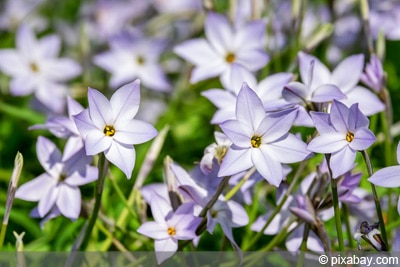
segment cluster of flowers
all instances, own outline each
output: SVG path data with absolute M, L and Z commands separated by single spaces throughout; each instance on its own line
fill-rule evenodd
M 150 184 L 142 187 L 141 194 L 150 207 L 154 221 L 144 222 L 136 231 L 155 240 L 155 249 L 157 253 L 158 264 L 172 256 L 179 247 L 178 240 L 192 240 L 197 245 L 203 231 L 213 233 L 218 223 L 238 254 L 252 246 L 240 247 L 235 240 L 232 229 L 251 224 L 251 230 L 269 235 L 288 233 L 285 243 L 287 250 L 299 251 L 306 229 L 312 229 L 306 243 L 308 249 L 318 251 L 329 250 L 332 244 L 322 223 L 334 217 L 335 199 L 349 206 L 354 214 L 366 220 L 375 220 L 374 203 L 368 200 L 369 193 L 358 185 L 363 174 L 354 172 L 357 152 L 365 152 L 377 139 L 370 129 L 368 116 L 387 111 L 388 99 L 383 97 L 386 79 L 380 59 L 372 53 L 367 64 L 363 54 L 350 55 L 337 64 L 333 72 L 311 53 L 298 52 L 296 57 L 300 79 L 292 72 L 273 73 L 257 82 L 257 72 L 265 68 L 272 58 L 267 51 L 267 21 L 261 18 L 247 22 L 248 12 L 246 1 L 240 1 L 233 22 L 220 13 L 209 11 L 205 14 L 204 38 L 187 39 L 188 34 L 183 31 L 179 36 L 182 41 L 171 49 L 175 54 L 194 65 L 190 75 L 190 84 L 218 77 L 223 88 L 208 89 L 201 94 L 218 108 L 211 121 L 211 125 L 218 125 L 222 132 L 215 132 L 216 142 L 207 147 L 199 165 L 190 173 L 174 162 L 166 164 L 175 179 L 174 184 Z M 127 22 L 139 16 L 140 11 L 127 8 L 126 5 L 137 5 L 140 10 L 149 8 L 145 1 L 130 0 L 118 4 L 100 0 L 93 9 L 97 10 L 95 23 L 87 27 L 100 28 L 92 38 L 100 42 L 109 41 L 109 50 L 93 56 L 93 63 L 111 74 L 109 86 L 115 90 L 109 101 L 100 91 L 89 88 L 87 110 L 72 98 L 66 82 L 82 74 L 82 66 L 70 58 L 58 58 L 62 40 L 54 34 L 37 39 L 30 26 L 20 25 L 16 35 L 16 49 L 0 49 L 0 70 L 11 77 L 10 94 L 17 96 L 32 94 L 43 104 L 51 115 L 44 125 L 35 125 L 30 129 L 48 129 L 57 137 L 67 139 L 63 153 L 47 138 L 39 136 L 36 148 L 38 158 L 46 173 L 23 185 L 16 191 L 16 197 L 30 201 L 39 201 L 38 206 L 30 215 L 42 218 L 44 222 L 60 214 L 73 220 L 78 218 L 81 210 L 81 194 L 78 187 L 99 179 L 99 170 L 92 165 L 93 156 L 104 153 L 105 158 L 121 170 L 129 180 L 134 168 L 136 157 L 134 146 L 152 140 L 159 132 L 149 123 L 135 118 L 140 106 L 140 82 L 145 87 L 160 92 L 170 92 L 173 87 L 159 61 L 168 46 L 164 41 L 146 38 L 131 29 L 122 28 Z M 257 196 L 254 190 L 256 184 L 264 181 L 276 188 L 277 209 L 260 215 L 255 221 L 251 221 L 243 205 L 252 205 Z M 391 166 L 369 174 L 371 183 L 385 187 L 399 187 L 399 166 Z M 193 0 L 182 6 L 180 1 L 155 1 L 154 6 L 159 12 L 200 12 L 202 3 Z M 371 6 L 371 37 L 376 38 L 376 25 L 385 18 L 384 30 L 391 39 L 400 38 L 399 33 L 390 28 L 397 20 L 392 21 L 378 8 Z M 296 174 L 292 180 L 288 178 L 292 163 L 306 164 L 310 160 L 319 161 L 308 175 Z M 285 39 L 284 26 L 276 22 L 276 50 L 280 47 L 279 37 Z M 299 131 L 295 134 L 292 126 L 301 126 L 313 129 L 314 135 L 306 137 Z M 341 20 L 336 20 L 335 37 L 340 41 L 339 34 Z M 333 53 L 343 45 L 339 41 L 329 49 Z M 304 176 L 297 191 L 292 190 L 300 176 Z M 337 185 L 330 195 L 329 183 Z M 342 19 L 352 20 L 344 10 Z M 21 1 L 9 1 L 8 8 L 15 4 Z M 366 213 L 364 208 L 372 205 L 373 209 Z M 396 154 L 400 163 L 400 145 Z M 69 114 L 62 115 L 66 105 Z M 325 154 L 322 161 L 316 154 Z M 171 191 L 175 192 L 175 198 L 171 197 Z

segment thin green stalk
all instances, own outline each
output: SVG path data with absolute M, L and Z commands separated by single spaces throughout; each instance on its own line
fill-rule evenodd
M 310 226 L 307 222 L 304 227 L 303 238 L 300 249 L 301 252 L 306 252 L 307 248 L 307 242 L 310 230 Z M 304 258 L 305 254 L 303 253 L 301 253 L 300 257 L 299 255 L 299 260 L 297 264 L 298 267 L 300 267 L 304 266 Z
M 334 214 L 336 227 L 338 240 L 339 244 L 339 251 L 344 251 L 345 249 L 343 236 L 341 219 L 339 203 L 337 187 L 337 180 L 332 178 L 332 176 L 330 177 L 331 181 L 331 187 L 333 200 Z
M 385 223 L 383 217 L 382 211 L 376 188 L 374 184 L 370 183 L 376 208 L 377 213 L 380 225 L 381 234 L 384 242 L 389 250 L 389 244 L 387 238 Z M 364 151 L 361 151 L 364 158 L 365 164 L 366 164 L 369 177 L 373 175 L 372 165 L 368 154 L 366 150 L 362 150 Z
M 99 176 L 96 184 L 95 193 L 95 204 L 92 213 L 92 215 L 88 223 L 82 242 L 78 248 L 82 249 L 83 250 L 87 247 L 90 237 L 92 231 L 96 222 L 97 217 L 100 209 L 101 204 L 101 200 L 104 186 L 105 179 L 108 171 L 108 162 L 103 153 L 102 152 L 99 156 L 98 163 Z
M 302 174 L 307 162 L 307 160 L 303 161 L 302 161 L 295 175 L 293 180 L 289 186 L 288 190 L 285 193 L 278 205 L 274 210 L 273 212 L 263 227 L 255 236 L 252 240 L 249 245 L 245 246 L 243 246 L 243 251 L 245 251 L 252 247 L 264 234 L 265 229 L 268 227 L 274 218 L 280 211 L 283 206 L 296 185 Z
M 6 234 L 8 224 L 4 224 L 3 222 L 1 229 L 0 236 L 0 249 L 1 251 L 4 242 L 5 236 L 5 232 Z
M 250 169 L 238 184 L 237 184 L 229 191 L 228 192 L 225 196 L 225 200 L 227 201 L 231 199 L 240 189 L 247 180 L 253 175 L 256 170 L 254 166 L 253 168 Z
M 353 243 L 353 235 L 350 224 L 349 220 L 350 216 L 348 206 L 345 204 L 342 205 L 343 218 L 345 218 L 346 233 L 348 240 L 348 244 L 349 248 L 354 248 Z
M 339 246 L 339 251 L 344 251 L 345 249 L 343 235 L 342 228 L 341 215 L 340 211 L 338 194 L 337 187 L 337 180 L 332 177 L 332 171 L 330 167 L 330 154 L 326 154 L 328 155 L 325 155 L 328 165 L 329 174 L 331 182 L 331 186 L 333 202 L 334 212 L 335 221 Z

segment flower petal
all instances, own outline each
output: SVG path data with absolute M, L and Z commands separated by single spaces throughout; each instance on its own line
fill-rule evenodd
M 373 133 L 373 132 L 366 128 L 359 128 L 354 134 L 354 139 L 349 144 L 349 145 L 352 149 L 360 151 L 366 149 L 372 145 L 375 141 L 376 139 Z
M 106 125 L 112 125 L 114 121 L 112 108 L 110 103 L 106 97 L 101 93 L 95 89 L 89 88 L 88 92 L 89 112 L 90 117 L 93 123 L 98 129 L 103 130 Z
M 36 146 L 37 155 L 40 162 L 42 166 L 43 166 L 47 173 L 51 174 L 53 177 L 57 178 L 58 174 L 59 167 L 58 165 L 55 169 L 55 166 L 61 162 L 62 155 L 58 148 L 57 148 L 55 144 L 45 137 L 39 136 L 38 139 Z
M 301 161 L 305 159 L 311 153 L 307 149 L 307 144 L 292 134 L 289 134 L 275 142 L 266 145 L 266 150 L 270 151 L 271 155 L 273 155 L 279 162 L 284 163 L 292 163 Z
M 237 97 L 236 110 L 236 116 L 238 121 L 245 125 L 249 125 L 253 131 L 257 130 L 261 122 L 265 118 L 266 114 L 262 103 L 260 99 L 256 93 L 246 84 L 248 83 L 243 83 L 242 87 Z
M 253 73 L 242 65 L 238 63 L 234 62 L 227 68 L 225 67 L 223 72 L 221 76 L 220 75 L 220 80 L 224 88 L 233 92 L 237 95 L 239 91 L 243 84 L 243 83 L 247 83 L 251 88 L 255 88 L 257 84 L 256 78 L 255 77 Z
M 168 230 L 168 226 L 164 223 L 152 222 L 145 222 L 136 230 L 141 234 L 147 236 L 151 238 L 160 240 L 161 239 L 169 239 L 170 237 L 167 230 Z
M 222 161 L 218 175 L 219 177 L 231 175 L 236 174 L 240 172 L 248 169 L 253 166 L 253 164 L 251 160 L 251 153 L 250 149 L 235 149 L 231 146 L 228 150 L 225 156 Z
M 119 88 L 112 96 L 110 100 L 111 105 L 114 118 L 118 120 L 123 120 L 132 119 L 136 114 L 139 108 L 140 100 L 140 80 L 135 80 L 135 81 L 125 85 Z
M 330 123 L 330 118 L 329 120 L 330 115 L 327 113 L 321 112 L 317 112 L 311 111 L 310 114 L 314 124 L 318 131 L 321 135 L 328 134 L 336 131 Z
M 269 113 L 260 124 L 259 128 L 255 132 L 262 135 L 263 139 L 262 143 L 269 143 L 274 141 L 288 133 L 288 132 L 292 126 L 295 119 L 297 115 L 297 108 L 288 109 L 280 112 Z
M 346 98 L 346 95 L 342 93 L 340 89 L 336 85 L 330 84 L 323 84 L 325 85 L 318 86 L 314 91 L 312 95 L 311 100 L 313 102 L 320 103 L 332 101 L 334 99 L 341 99 Z
M 197 66 L 202 65 L 209 64 L 209 61 L 219 57 L 219 55 L 212 49 L 210 45 L 206 40 L 202 39 L 191 39 L 180 44 L 174 47 L 173 51 L 178 55 L 188 61 Z
M 77 219 L 79 215 L 81 208 L 81 195 L 80 191 L 78 187 L 71 187 L 67 185 L 59 185 L 59 195 L 57 199 L 56 204 L 61 213 L 65 216 L 71 219 Z
M 34 179 L 18 187 L 16 192 L 15 197 L 21 199 L 28 201 L 38 201 L 45 195 L 48 190 L 54 186 L 55 186 L 56 182 L 51 176 L 46 173 L 43 173 Z
M 337 132 L 345 133 L 349 130 L 348 127 L 348 121 L 350 113 L 350 111 L 348 107 L 339 101 L 333 100 L 333 103 L 331 107 L 330 116 L 331 124 L 333 125 Z
M 228 20 L 225 16 L 212 12 L 207 15 L 205 22 L 205 34 L 208 40 L 214 49 L 221 55 L 222 55 L 228 51 L 228 47 L 231 47 L 233 44 L 233 32 Z M 235 51 L 230 51 L 233 52 Z
M 332 178 L 336 178 L 350 170 L 353 167 L 356 156 L 356 151 L 352 150 L 349 146 L 345 146 L 344 148 L 332 154 L 330 160 L 330 166 L 332 170 Z
M 156 192 L 155 191 L 152 195 L 150 204 L 153 217 L 157 222 L 162 223 L 160 222 L 165 222 L 167 217 L 173 212 L 172 208 L 167 200 L 165 199 Z
M 290 82 L 289 84 L 285 85 L 282 91 L 282 97 L 287 101 L 291 103 L 297 103 L 295 104 L 305 103 L 307 102 L 310 92 L 309 88 L 304 84 L 299 82 Z
M 274 158 L 270 156 L 268 150 L 267 146 L 262 146 L 257 149 L 252 149 L 251 159 L 258 172 L 271 184 L 277 187 L 279 186 L 283 178 L 283 170 L 281 164 Z
M 310 151 L 320 153 L 333 153 L 342 149 L 346 146 L 348 145 L 348 143 L 345 138 L 345 134 L 341 133 L 334 132 L 327 134 L 315 137 L 308 145 L 307 148 Z
M 128 179 L 130 179 L 132 174 L 133 168 L 134 168 L 136 155 L 135 150 L 132 145 L 128 145 L 122 144 L 114 140 L 109 148 L 109 149 L 104 152 L 107 159 L 116 166 L 124 172 Z
M 385 109 L 385 105 L 380 101 L 378 97 L 369 90 L 361 86 L 356 86 L 355 88 L 348 93 L 347 94 L 347 99 L 341 99 L 341 102 L 350 107 L 351 105 L 355 103 L 359 103 L 359 108 L 364 115 L 369 116 L 375 114 L 384 110 Z
M 105 134 L 97 129 L 95 129 L 88 133 L 88 134 L 85 139 L 85 144 L 86 154 L 89 155 L 95 155 L 108 149 L 109 149 L 113 141 L 113 137 L 106 136 Z
M 222 130 L 226 135 L 232 142 L 234 144 L 241 148 L 250 148 L 251 144 L 251 138 L 253 133 L 249 131 L 244 127 L 243 127 L 242 123 L 236 120 L 229 120 L 220 124 L 220 127 Z
M 41 217 L 43 217 L 49 212 L 56 202 L 57 199 L 59 195 L 59 188 L 57 185 L 53 185 L 45 192 L 43 192 L 44 194 L 40 200 L 38 206 L 38 212 Z
M 330 83 L 331 75 L 329 70 L 320 60 L 313 56 L 307 54 L 303 52 L 299 52 L 298 57 L 299 61 L 299 65 L 301 79 L 303 83 L 309 86 L 312 90 L 320 85 Z M 313 66 L 313 70 L 311 62 L 314 61 Z M 314 70 L 311 76 L 310 71 Z M 310 79 L 312 76 L 312 82 Z
M 93 122 L 90 117 L 88 108 L 76 115 L 73 115 L 72 118 L 74 121 L 78 130 L 83 138 L 85 139 L 88 134 L 89 133 L 93 131 L 99 131 L 99 130 L 93 123 Z
M 121 143 L 128 144 L 140 144 L 149 141 L 157 135 L 157 131 L 154 126 L 149 123 L 139 120 L 129 119 L 131 120 L 122 120 L 118 119 L 115 124 L 116 132 L 113 138 Z
M 348 93 L 351 89 L 355 87 L 359 81 L 361 73 L 362 73 L 364 65 L 364 55 L 359 54 L 357 55 L 350 56 L 345 59 L 336 67 L 332 73 L 332 80 L 344 93 Z M 351 73 L 351 75 L 348 74 Z
M 166 239 L 160 240 L 155 240 L 155 246 L 154 244 L 156 254 L 157 262 L 159 265 L 167 259 L 173 256 L 177 250 L 178 248 L 178 244 L 177 240 L 170 238 Z
M 375 173 L 367 180 L 373 184 L 384 187 L 389 188 L 393 188 L 400 187 L 400 166 L 389 166 L 391 167 L 386 167 L 375 172 Z

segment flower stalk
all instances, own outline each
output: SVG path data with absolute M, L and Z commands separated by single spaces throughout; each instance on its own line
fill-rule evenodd
M 105 179 L 107 175 L 109 164 L 108 160 L 106 159 L 104 154 L 102 152 L 99 156 L 98 163 L 99 176 L 96 184 L 95 193 L 95 202 L 91 217 L 86 228 L 85 233 L 83 237 L 82 242 L 78 247 L 82 250 L 83 250 L 87 247 L 90 237 L 92 231 L 96 222 L 97 217 L 100 209 L 101 204 L 101 200 L 104 186 Z
M 388 243 L 385 225 L 385 221 L 384 221 L 381 207 L 375 185 L 371 183 L 370 182 L 373 195 L 375 205 L 378 218 L 382 237 L 384 242 L 386 245 L 386 247 L 388 247 Z M 362 153 L 365 163 L 367 167 L 368 175 L 370 178 L 373 174 L 372 165 L 368 154 L 366 150 L 363 150 Z
M 5 209 L 3 221 L 0 234 L 0 249 L 1 251 L 3 245 L 10 215 L 13 202 L 21 173 L 23 165 L 23 157 L 21 153 L 17 152 L 14 163 L 14 167 L 8 189 L 6 204 L 6 209 Z

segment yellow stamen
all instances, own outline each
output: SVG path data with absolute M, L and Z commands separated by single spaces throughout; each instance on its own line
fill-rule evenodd
M 236 58 L 235 54 L 231 52 L 230 53 L 229 51 L 225 57 L 226 62 L 228 62 L 230 64 L 234 62 Z
M 136 60 L 138 65 L 143 65 L 145 61 L 145 59 L 141 56 L 137 56 Z
M 39 73 L 39 68 L 37 64 L 32 62 L 31 64 L 30 62 L 30 67 L 32 71 L 37 73 L 38 71 Z
M 169 227 L 167 231 L 170 236 L 174 236 L 176 233 L 176 231 L 174 227 Z
M 354 138 L 354 134 L 350 132 L 347 132 L 346 136 L 346 140 L 349 142 L 352 142 Z
M 104 129 L 103 131 L 106 136 L 112 137 L 115 133 L 115 128 L 112 126 L 107 125 Z
M 251 144 L 253 148 L 259 148 L 261 144 L 261 140 L 262 141 L 260 136 L 253 136 L 251 139 Z

